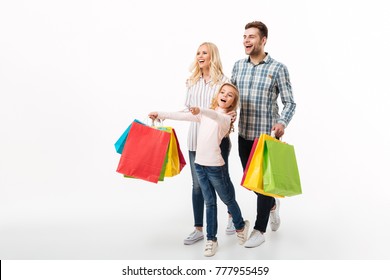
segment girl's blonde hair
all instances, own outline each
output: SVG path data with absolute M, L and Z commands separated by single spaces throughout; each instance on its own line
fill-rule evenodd
M 222 64 L 217 46 L 213 43 L 209 42 L 205 42 L 201 44 L 200 44 L 198 48 L 204 45 L 207 46 L 210 56 L 210 72 L 211 84 L 213 85 L 218 83 L 223 77 L 224 76 L 223 71 Z M 188 79 L 187 82 L 188 86 L 191 86 L 195 84 L 199 79 L 202 75 L 202 72 L 199 66 L 199 64 L 196 56 L 196 54 L 193 62 L 190 67 L 189 71 L 193 73 L 191 75 Z
M 211 104 L 210 109 L 214 109 L 218 107 L 218 95 L 221 91 L 224 86 L 228 86 L 232 88 L 233 88 L 234 99 L 230 107 L 228 108 L 227 109 L 226 113 L 233 111 L 236 111 L 239 105 L 239 91 L 237 87 L 231 83 L 229 82 L 224 82 L 219 88 L 213 99 Z M 230 129 L 226 136 L 227 136 L 232 132 L 234 131 L 234 127 L 233 122 L 231 122 L 230 127 Z

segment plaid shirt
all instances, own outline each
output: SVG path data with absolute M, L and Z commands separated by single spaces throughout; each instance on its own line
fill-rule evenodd
M 256 65 L 251 62 L 249 57 L 238 61 L 234 64 L 232 72 L 231 82 L 238 87 L 240 94 L 240 112 L 238 128 L 239 135 L 245 139 L 249 140 L 253 140 L 261 134 L 270 134 L 272 126 L 276 123 L 281 123 L 286 127 L 294 114 L 296 105 L 293 98 L 292 90 L 287 67 L 273 59 L 266 52 L 266 56 L 263 61 Z M 280 94 L 283 107 L 281 114 L 279 114 L 279 109 L 277 99 Z

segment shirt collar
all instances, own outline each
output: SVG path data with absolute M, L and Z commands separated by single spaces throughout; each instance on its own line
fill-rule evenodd
M 266 53 L 266 55 L 263 60 L 264 61 L 262 61 L 258 64 L 269 63 L 271 59 L 270 55 L 266 52 L 265 55 Z M 249 63 L 251 63 L 250 56 L 248 56 L 247 61 Z
M 211 82 L 211 78 L 210 77 L 209 81 L 206 82 L 204 78 L 203 79 L 203 75 L 201 75 L 202 80 L 204 80 L 205 84 L 207 84 Z

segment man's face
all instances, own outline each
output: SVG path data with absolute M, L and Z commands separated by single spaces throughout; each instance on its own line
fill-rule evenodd
M 246 29 L 243 38 L 243 43 L 245 50 L 246 55 L 255 56 L 260 54 L 263 52 L 264 46 L 266 39 L 265 37 L 261 38 L 260 39 L 260 34 L 258 29 L 256 28 L 248 28 L 250 29 Z

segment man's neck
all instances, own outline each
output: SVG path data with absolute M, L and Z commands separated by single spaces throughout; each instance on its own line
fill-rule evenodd
M 250 56 L 250 61 L 254 64 L 256 65 L 263 61 L 267 54 L 264 52 L 261 53 L 261 54 L 254 56 Z

